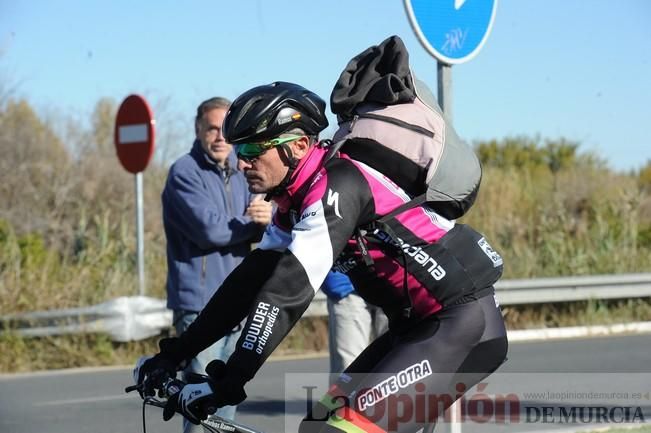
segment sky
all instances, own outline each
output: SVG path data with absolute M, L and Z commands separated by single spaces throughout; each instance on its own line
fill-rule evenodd
M 179 144 L 179 152 L 188 148 L 193 138 L 193 115 L 201 100 L 218 95 L 233 99 L 251 87 L 279 80 L 300 83 L 328 101 L 333 85 L 352 56 L 392 35 L 400 35 L 409 51 L 413 71 L 437 93 L 436 60 L 423 48 L 410 25 L 402 0 L 299 1 L 295 0 L 180 1 L 68 0 L 0 0 L 0 80 L 11 84 L 12 96 L 26 99 L 41 112 L 68 113 L 78 118 L 88 118 L 99 98 L 109 97 L 119 101 L 131 93 L 143 94 L 154 107 L 158 130 L 180 124 L 188 139 Z M 597 152 L 613 169 L 625 171 L 639 168 L 651 158 L 651 0 L 499 0 L 492 30 L 478 54 L 472 60 L 452 67 L 452 100 L 450 108 L 457 133 L 470 142 L 522 135 L 554 139 L 562 137 L 582 143 L 579 150 Z M 464 7 L 481 0 L 465 0 Z

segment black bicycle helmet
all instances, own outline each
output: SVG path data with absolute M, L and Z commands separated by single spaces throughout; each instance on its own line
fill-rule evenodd
M 268 85 L 264 85 L 253 88 L 240 95 L 231 105 L 224 119 L 223 126 L 223 133 L 227 142 L 235 145 L 239 144 L 269 140 L 277 137 L 287 131 L 297 128 L 302 129 L 307 135 L 316 136 L 329 125 L 325 113 L 325 102 L 314 93 L 296 84 L 285 82 L 275 82 Z

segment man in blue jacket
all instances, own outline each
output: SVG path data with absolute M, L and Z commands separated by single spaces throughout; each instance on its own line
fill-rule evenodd
M 167 258 L 168 266 L 167 289 L 167 306 L 174 311 L 174 323 L 177 333 L 183 332 L 196 317 L 228 275 L 250 251 L 251 243 L 259 239 L 270 220 L 272 211 L 271 204 L 249 193 L 245 177 L 237 168 L 237 159 L 222 134 L 222 121 L 231 103 L 226 98 L 217 97 L 206 100 L 198 106 L 195 122 L 196 138 L 190 152 L 179 159 L 171 166 L 162 196 L 164 227 L 167 239 Z M 213 359 L 227 360 L 233 350 L 241 331 L 239 326 L 231 333 L 197 356 L 186 370 L 205 375 L 205 366 Z M 223 417 L 232 419 L 235 414 L 235 406 L 228 406 L 219 410 L 217 414 Z M 184 432 L 193 431 L 193 424 L 184 422 Z

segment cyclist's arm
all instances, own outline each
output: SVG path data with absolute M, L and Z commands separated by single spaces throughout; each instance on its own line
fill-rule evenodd
M 281 257 L 281 253 L 271 250 L 263 250 L 258 248 L 245 257 L 241 264 L 232 271 L 195 320 L 179 338 L 184 352 L 184 359 L 190 359 L 194 357 L 200 352 L 223 337 L 239 324 L 249 312 L 251 306 L 261 288 L 273 272 Z
M 293 227 L 287 248 L 283 250 L 273 271 L 256 296 L 236 349 L 227 364 L 229 374 L 240 377 L 243 383 L 253 378 L 259 368 L 297 322 L 309 305 L 315 293 L 322 284 L 336 257 L 343 249 L 353 233 L 362 213 L 366 212 L 370 197 L 368 186 L 359 172 L 351 166 L 346 168 L 341 165 L 350 163 L 341 161 L 334 170 L 329 170 L 310 188 L 298 217 L 300 221 Z M 259 248 L 270 248 L 269 244 L 263 244 Z
M 228 377 L 242 385 L 253 377 L 260 367 L 304 313 L 332 265 L 334 259 L 343 249 L 358 223 L 361 214 L 367 210 L 370 194 L 368 187 L 358 170 L 340 170 L 324 175 L 310 188 L 299 216 L 300 220 L 289 234 L 273 225 L 268 228 L 258 249 L 252 253 L 232 272 L 195 321 L 180 338 L 188 351 L 187 356 L 194 355 L 222 337 L 248 313 L 248 318 L 234 352 L 227 364 Z

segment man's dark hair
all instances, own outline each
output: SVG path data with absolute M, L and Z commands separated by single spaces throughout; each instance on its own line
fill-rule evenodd
M 202 102 L 197 108 L 197 113 L 195 118 L 195 122 L 199 122 L 202 118 L 205 113 L 211 110 L 216 109 L 223 109 L 228 110 L 232 102 L 226 98 L 222 97 L 213 97 Z

